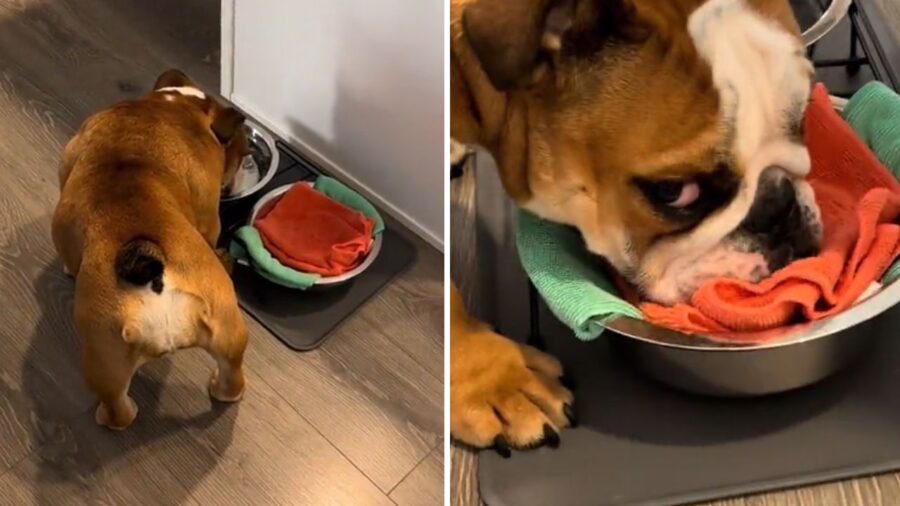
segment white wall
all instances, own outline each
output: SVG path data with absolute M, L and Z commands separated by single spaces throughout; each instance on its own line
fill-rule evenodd
M 223 94 L 294 144 L 311 149 L 319 159 L 438 247 L 443 248 L 444 137 L 443 14 L 444 0 L 223 0 Z

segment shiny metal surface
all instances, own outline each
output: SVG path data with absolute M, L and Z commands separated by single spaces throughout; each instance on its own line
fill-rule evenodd
M 782 392 L 809 385 L 827 377 L 851 363 L 870 341 L 874 328 L 892 319 L 883 317 L 891 311 L 900 311 L 900 282 L 894 282 L 870 298 L 848 310 L 818 322 L 757 334 L 755 338 L 769 338 L 762 344 L 731 344 L 711 336 L 690 336 L 628 318 L 620 318 L 607 325 L 615 344 L 636 366 L 655 379 L 685 391 L 706 395 L 735 397 L 764 395 Z M 900 339 L 900 330 L 887 329 L 882 335 L 896 334 Z
M 801 37 L 805 45 L 809 46 L 815 43 L 836 27 L 839 22 L 846 17 L 850 6 L 853 0 L 833 0 L 821 18 L 813 25 L 804 32 Z
M 239 192 L 222 196 L 220 200 L 225 202 L 238 200 L 254 194 L 266 186 L 276 174 L 280 159 L 280 154 L 277 148 L 274 137 L 263 127 L 251 119 L 247 119 L 244 126 L 253 151 L 251 155 L 254 159 L 261 172 L 259 181 L 254 185 Z
M 355 268 L 347 272 L 337 276 L 321 276 L 313 287 L 325 288 L 340 285 L 354 278 L 369 268 L 375 260 L 380 252 L 382 246 L 383 234 L 378 234 L 374 239 L 368 254 L 361 264 Z M 285 193 L 296 184 L 305 184 L 312 185 L 312 182 L 300 182 L 281 186 L 272 190 L 260 198 L 254 206 L 247 224 L 255 223 L 257 217 L 272 206 Z

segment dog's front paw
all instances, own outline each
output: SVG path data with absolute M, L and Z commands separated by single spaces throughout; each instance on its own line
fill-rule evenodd
M 470 330 L 454 332 L 451 341 L 450 416 L 452 437 L 460 442 L 479 448 L 492 447 L 504 457 L 509 457 L 511 449 L 526 449 L 544 445 L 555 447 L 559 446 L 558 430 L 575 424 L 572 393 L 561 384 L 562 367 L 556 359 L 529 346 L 516 343 L 483 327 L 475 327 Z

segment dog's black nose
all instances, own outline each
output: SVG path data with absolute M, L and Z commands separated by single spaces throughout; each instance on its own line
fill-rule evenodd
M 778 169 L 769 169 L 760 176 L 756 197 L 750 211 L 739 228 L 755 237 L 757 243 L 763 246 L 765 256 L 772 272 L 783 267 L 794 260 L 816 255 L 820 247 L 814 221 L 811 217 L 811 210 L 805 209 L 798 200 L 793 182 Z
M 774 169 L 769 169 L 760 176 L 756 196 L 753 204 L 741 227 L 752 234 L 763 234 L 768 235 L 774 228 L 778 228 L 782 223 L 792 207 L 797 206 L 797 199 L 795 190 L 791 181 Z

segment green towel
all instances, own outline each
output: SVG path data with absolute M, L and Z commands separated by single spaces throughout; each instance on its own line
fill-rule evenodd
M 900 180 L 900 97 L 886 85 L 877 81 L 873 81 L 860 88 L 851 98 L 842 112 L 842 116 L 859 136 L 870 148 L 885 167 Z
M 274 283 L 290 288 L 305 290 L 316 284 L 321 275 L 303 272 L 284 265 L 266 249 L 257 229 L 250 224 L 237 229 L 228 251 L 234 259 L 247 263 L 262 277 Z M 358 193 L 336 180 L 326 176 L 319 176 L 313 184 L 313 189 L 338 202 L 365 215 L 374 221 L 373 238 L 384 231 L 384 221 L 374 206 Z
M 882 279 L 882 284 L 887 285 L 896 281 L 900 278 L 900 260 L 896 261 Z
M 612 318 L 622 315 L 640 319 L 642 315 L 638 309 L 619 297 L 612 283 L 608 280 L 599 267 L 599 259 L 587 252 L 579 233 L 574 229 L 543 220 L 525 211 L 521 211 L 518 216 L 516 243 L 522 266 L 553 313 L 565 324 L 574 330 L 578 339 L 589 340 L 597 338 L 602 332 L 606 323 Z
M 522 266 L 550 309 L 562 323 L 573 329 L 577 337 L 583 340 L 593 340 L 602 333 L 605 323 L 618 316 L 643 317 L 638 309 L 620 298 L 614 286 L 598 266 L 598 259 L 587 252 L 579 233 L 571 228 L 543 220 L 525 211 L 519 211 L 516 243 Z M 869 83 L 854 95 L 845 109 L 844 118 L 870 147 L 886 167 L 900 179 L 900 97 L 881 83 Z M 900 278 L 900 261 L 897 261 L 882 280 L 886 284 Z
M 313 186 L 315 190 L 340 203 L 352 209 L 355 209 L 374 221 L 373 234 L 373 238 L 383 232 L 385 226 L 382 218 L 374 206 L 359 194 L 342 183 L 332 178 L 325 176 L 319 176 Z
M 842 116 L 882 163 L 896 178 L 900 179 L 900 96 L 883 83 L 874 81 L 860 88 L 851 98 L 842 112 Z M 900 278 L 900 260 L 897 260 L 883 279 L 883 283 L 887 284 Z
M 228 251 L 234 259 L 249 262 L 250 266 L 260 275 L 270 281 L 286 287 L 304 290 L 309 288 L 317 282 L 320 276 L 316 274 L 302 272 L 283 265 L 280 261 L 271 255 L 263 244 L 259 232 L 255 227 L 248 225 L 240 228 L 236 231 Z

